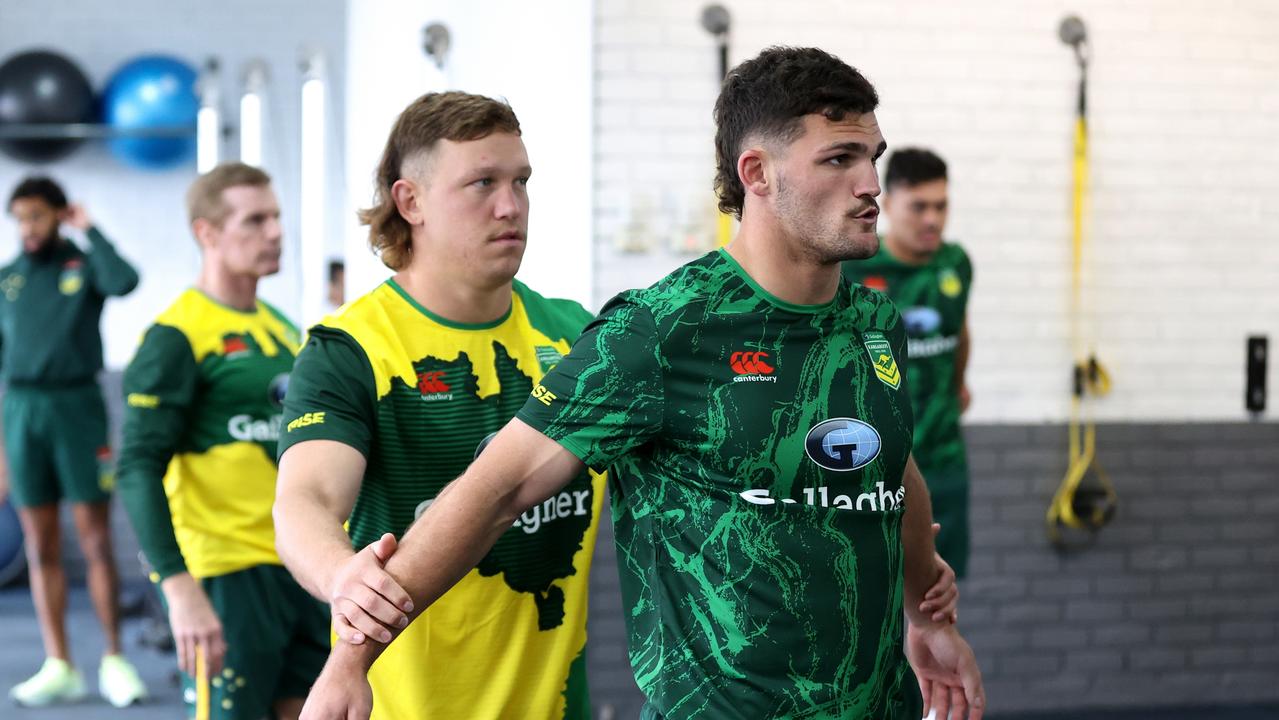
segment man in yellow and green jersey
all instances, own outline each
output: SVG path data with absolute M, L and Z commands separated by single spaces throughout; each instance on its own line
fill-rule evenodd
M 348 597 L 349 578 L 332 572 L 359 550 L 368 557 L 387 532 L 399 538 L 520 408 L 539 380 L 567 351 L 592 316 L 574 301 L 547 299 L 514 279 L 524 253 L 527 225 L 529 163 L 515 115 L 507 105 L 485 97 L 455 92 L 422 96 L 402 113 L 391 134 L 378 175 L 377 206 L 363 213 L 373 245 L 395 276 L 311 329 L 296 364 L 285 405 L 276 518 L 281 555 L 302 584 L 331 603 L 338 636 L 373 642 L 390 640 L 383 625 L 399 628 L 406 620 L 403 594 L 382 599 L 371 617 L 358 607 L 368 596 Z M 581 471 L 554 496 L 521 514 L 449 598 L 431 608 L 381 657 L 370 673 L 374 717 L 404 719 L 589 718 L 585 652 L 588 578 L 603 491 L 603 475 Z
M 221 165 L 196 180 L 188 194 L 189 215 L 203 255 L 200 277 L 148 329 L 124 377 L 126 410 L 119 478 L 120 491 L 167 608 L 177 647 L 189 715 L 198 719 L 257 720 L 262 717 L 295 718 L 328 653 L 328 611 L 298 586 L 279 561 L 271 512 L 276 480 L 275 454 L 284 396 L 299 343 L 298 331 L 280 312 L 257 297 L 258 281 L 279 270 L 281 236 L 278 205 L 267 174 L 244 164 Z

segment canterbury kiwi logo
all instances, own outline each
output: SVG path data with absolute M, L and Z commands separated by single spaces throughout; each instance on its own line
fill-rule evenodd
M 733 352 L 730 358 L 730 367 L 736 374 L 743 375 L 771 375 L 775 369 L 765 361 L 770 357 L 768 353 L 760 351 L 747 351 L 745 352 Z

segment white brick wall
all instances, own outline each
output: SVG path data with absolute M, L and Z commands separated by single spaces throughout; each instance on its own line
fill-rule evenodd
M 891 147 L 918 143 L 936 148 L 951 164 L 953 210 L 948 235 L 967 246 L 977 267 L 971 317 L 975 345 L 970 380 L 975 399 L 969 422 L 1060 421 L 1067 413 L 1070 160 L 1076 73 L 1070 51 L 1055 35 L 1064 14 L 1078 12 L 1088 25 L 1093 51 L 1089 102 L 1092 133 L 1092 278 L 1097 350 L 1115 378 L 1115 392 L 1097 405 L 1098 417 L 1115 420 L 1206 420 L 1242 418 L 1245 335 L 1263 332 L 1279 342 L 1279 207 L 1272 200 L 1279 187 L 1279 4 L 1259 0 L 1127 1 L 916 0 L 877 4 L 814 0 L 724 0 L 733 17 L 732 63 L 770 44 L 816 45 L 834 52 L 867 74 L 881 93 L 880 121 Z M 596 303 L 623 289 L 649 283 L 694 255 L 671 252 L 680 237 L 710 216 L 713 159 L 711 110 L 717 89 L 714 41 L 697 24 L 702 4 L 679 0 L 599 0 L 597 8 Z M 647 253 L 623 253 L 619 248 L 635 235 L 653 245 Z M 1269 386 L 1279 391 L 1279 362 L 1271 362 Z

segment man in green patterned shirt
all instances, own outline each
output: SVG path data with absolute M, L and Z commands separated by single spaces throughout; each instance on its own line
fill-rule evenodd
M 907 336 L 907 374 L 915 420 L 913 454 L 928 484 L 936 520 L 942 524 L 936 547 L 960 579 L 966 575 L 969 553 L 969 488 L 966 452 L 958 420 L 971 399 L 964 379 L 969 351 L 969 338 L 966 309 L 973 272 L 968 256 L 960 245 L 942 241 L 948 209 L 947 165 L 939 156 L 925 149 L 904 148 L 889 155 L 886 172 L 884 210 L 891 223 L 874 257 L 844 263 L 844 275 L 851 281 L 885 293 L 901 309 Z
M 980 675 L 971 651 L 952 625 L 934 621 L 918 607 L 935 577 L 927 490 L 910 455 L 912 417 L 907 386 L 896 361 L 905 358 L 905 330 L 890 301 L 840 278 L 840 261 L 874 254 L 879 185 L 874 162 L 886 147 L 874 116 L 877 94 L 862 75 L 833 56 L 816 49 L 771 48 L 729 73 L 716 108 L 720 208 L 741 217 L 741 230 L 729 246 L 683 266 L 648 289 L 622 293 L 586 328 L 568 356 L 542 378 L 524 407 L 412 528 L 385 566 L 419 609 L 432 603 L 471 568 L 522 512 L 558 492 L 583 466 L 612 468 L 615 525 L 632 667 L 647 700 L 643 718 L 860 718 L 918 720 L 921 688 L 939 714 L 980 718 L 985 704 Z M 337 646 L 304 709 L 304 718 L 363 717 L 366 688 L 358 681 L 381 647 L 367 643 Z M 920 683 L 916 686 L 905 656 L 909 651 Z M 903 608 L 911 621 L 904 648 Z

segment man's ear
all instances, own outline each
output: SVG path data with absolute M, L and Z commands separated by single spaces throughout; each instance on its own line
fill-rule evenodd
M 409 225 L 421 225 L 424 221 L 424 215 L 421 199 L 424 188 L 411 180 L 401 178 L 394 183 L 391 189 L 391 194 L 400 215 Z
M 770 185 L 771 165 L 773 159 L 765 149 L 758 147 L 751 147 L 740 154 L 737 163 L 737 171 L 745 192 L 763 198 L 771 193 Z
M 192 223 L 192 231 L 195 238 L 202 250 L 206 250 L 216 246 L 216 232 L 218 228 L 206 218 L 196 218 Z

